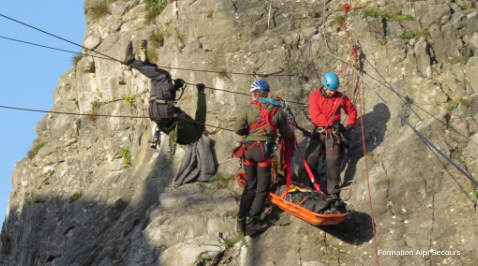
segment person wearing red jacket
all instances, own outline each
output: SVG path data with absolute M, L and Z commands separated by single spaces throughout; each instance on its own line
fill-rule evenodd
M 310 141 L 305 153 L 306 160 L 317 181 L 319 177 L 317 167 L 322 150 L 326 149 L 327 166 L 326 164 L 327 180 L 327 194 L 340 199 L 340 167 L 338 164 L 339 159 L 343 156 L 344 151 L 342 143 L 341 133 L 346 138 L 350 137 L 350 132 L 357 122 L 357 112 L 356 108 L 345 94 L 337 91 L 340 84 L 339 78 L 335 73 L 329 72 L 324 75 L 323 82 L 323 86 L 319 89 L 312 92 L 309 99 L 309 113 L 313 123 L 316 127 Z M 347 124 L 344 128 L 341 124 L 341 108 L 348 116 Z

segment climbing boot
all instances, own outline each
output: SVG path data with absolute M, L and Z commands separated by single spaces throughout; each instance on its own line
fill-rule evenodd
M 248 219 L 247 221 L 246 219 L 245 232 L 245 236 L 250 236 L 263 231 L 267 230 L 268 226 L 268 224 L 258 220 L 254 219 Z
M 135 58 L 133 52 L 133 46 L 132 41 L 130 41 L 125 51 L 123 59 L 123 64 L 128 65 L 132 64 L 134 62 Z
M 246 231 L 245 230 L 246 222 L 246 218 L 241 218 L 237 217 L 237 225 L 236 230 L 238 233 Z
M 147 40 L 141 40 L 139 46 L 138 52 L 138 56 L 139 60 L 143 62 L 145 64 L 150 64 L 150 62 L 147 53 L 148 48 L 147 47 Z
M 154 135 L 153 136 L 152 140 L 149 141 L 150 145 L 150 147 L 154 149 L 158 149 L 160 147 L 161 143 L 161 136 L 160 131 L 155 131 Z

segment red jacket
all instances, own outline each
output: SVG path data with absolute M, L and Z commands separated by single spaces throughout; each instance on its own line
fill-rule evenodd
M 309 113 L 313 123 L 318 127 L 323 127 L 332 126 L 334 121 L 341 122 L 341 112 L 340 108 L 342 108 L 345 113 L 349 115 L 346 125 L 355 126 L 357 122 L 357 111 L 355 107 L 347 96 L 340 92 L 336 92 L 335 95 L 329 98 L 324 97 L 321 93 L 321 88 L 312 92 L 309 99 Z

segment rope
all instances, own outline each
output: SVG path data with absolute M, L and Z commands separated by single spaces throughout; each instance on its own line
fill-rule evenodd
M 51 111 L 32 109 L 18 107 L 4 106 L 0 105 L 0 108 L 24 111 L 36 112 L 54 114 L 74 115 L 83 116 L 108 117 L 117 118 L 139 118 L 160 119 L 168 119 L 170 118 L 179 119 L 178 117 L 164 116 L 164 117 L 142 116 L 134 116 L 116 115 L 112 115 L 90 114 L 85 114 L 79 113 L 65 112 Z M 202 123 L 192 120 L 186 119 L 182 120 L 211 127 L 219 128 L 228 131 L 234 132 L 234 130 L 229 129 L 212 125 L 204 123 Z
M 364 128 L 362 108 L 362 103 L 360 93 L 360 85 L 358 72 L 357 53 L 357 48 L 352 45 L 349 37 L 347 31 L 345 23 L 347 13 L 353 10 L 360 8 L 360 7 L 349 9 L 349 4 L 344 4 L 344 19 L 342 23 L 344 30 L 348 43 L 352 50 L 354 57 L 355 67 L 357 78 L 357 88 L 360 107 L 359 109 L 360 111 L 361 129 L 363 146 L 365 166 L 366 170 L 367 183 L 369 199 L 371 213 L 372 225 L 374 240 L 376 257 L 377 265 L 380 266 L 379 259 L 377 241 L 376 234 L 374 218 L 373 211 L 371 194 L 369 176 L 368 165 L 366 151 L 366 145 L 364 132 Z

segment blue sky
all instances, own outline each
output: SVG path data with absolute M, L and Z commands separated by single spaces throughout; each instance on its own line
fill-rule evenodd
M 53 92 L 56 87 L 59 76 L 72 67 L 71 59 L 72 54 L 42 48 L 0 39 L 0 105 L 6 106 L 23 107 L 35 109 L 50 110 L 53 104 Z M 85 31 L 83 0 L 49 0 L 45 1 L 31 0 L 21 1 L 0 1 L 0 14 L 13 18 L 77 43 L 83 44 L 82 37 Z M 36 139 L 35 126 L 45 114 L 10 110 L 0 108 L 0 117 L 2 124 L 0 135 L 1 144 L 0 161 L 0 219 L 3 223 L 8 203 L 8 197 L 12 189 L 11 175 L 14 170 L 14 163 L 25 157 L 31 147 L 32 141 Z M 0 16 L 0 35 L 7 37 L 44 45 L 80 52 L 81 48 L 8 20 Z

